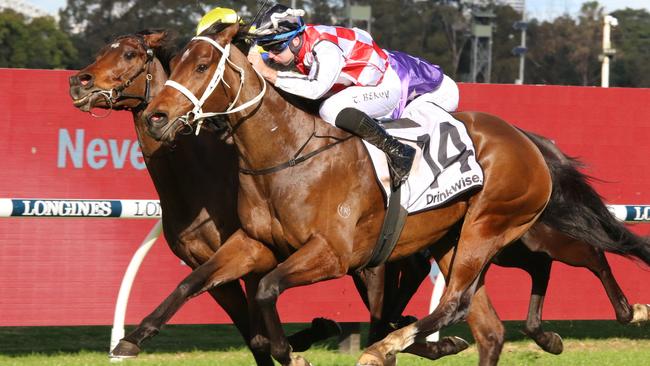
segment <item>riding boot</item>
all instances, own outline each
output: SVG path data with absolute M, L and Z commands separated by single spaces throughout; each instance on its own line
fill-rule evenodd
M 383 151 L 387 156 L 388 163 L 391 174 L 392 188 L 397 189 L 407 179 L 415 157 L 416 151 L 413 147 L 404 144 L 389 134 L 375 120 L 359 110 L 352 108 L 344 108 L 337 116 L 335 122 L 336 126 L 356 135 Z

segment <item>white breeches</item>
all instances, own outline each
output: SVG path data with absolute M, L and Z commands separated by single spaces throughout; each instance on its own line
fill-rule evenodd
M 390 67 L 386 70 L 382 82 L 376 86 L 351 86 L 335 94 L 328 98 L 321 104 L 319 113 L 322 119 L 333 125 L 339 112 L 345 108 L 350 107 L 357 109 L 367 114 L 373 118 L 382 119 L 390 116 L 399 103 L 401 94 L 401 82 L 396 72 Z
M 420 103 L 427 102 L 434 103 L 446 111 L 451 113 L 457 110 L 459 103 L 459 89 L 455 81 L 446 75 L 444 75 L 442 83 L 436 90 L 419 96 L 412 101 L 406 106 L 405 111 L 410 108 L 417 107 Z

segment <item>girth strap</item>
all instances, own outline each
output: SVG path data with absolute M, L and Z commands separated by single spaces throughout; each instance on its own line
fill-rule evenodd
M 369 260 L 366 264 L 360 267 L 357 271 L 361 271 L 365 268 L 375 267 L 385 263 L 393 251 L 399 239 L 405 223 L 408 212 L 401 204 L 401 196 L 402 186 L 396 191 L 392 191 L 382 227 L 376 244 Z

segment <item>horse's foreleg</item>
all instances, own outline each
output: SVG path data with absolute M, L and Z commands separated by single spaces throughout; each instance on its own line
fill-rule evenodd
M 211 289 L 208 292 L 213 299 L 219 304 L 228 315 L 244 339 L 248 343 L 250 340 L 250 320 L 248 312 L 246 309 L 248 303 L 244 292 L 241 286 L 238 282 L 231 282 L 217 288 Z
M 318 235 L 314 235 L 307 243 L 262 279 L 259 286 L 256 298 L 260 306 L 271 342 L 271 353 L 276 360 L 283 365 L 298 364 L 300 360 L 292 359 L 290 346 L 282 328 L 276 307 L 277 298 L 286 289 L 344 276 L 348 268 L 345 264 L 344 259 L 339 256 L 325 239 Z
M 251 324 L 259 324 L 259 319 L 253 318 L 254 313 L 247 310 L 248 302 L 240 284 L 238 281 L 233 281 L 207 291 L 227 313 L 242 336 L 246 344 L 249 348 L 258 366 L 264 365 L 271 366 L 273 365 L 269 350 L 262 347 L 256 347 L 254 341 L 257 334 L 256 329 L 251 327 Z M 247 293 L 249 291 L 247 286 Z M 254 301 L 249 302 L 254 303 Z
M 416 253 L 404 259 L 399 264 L 400 270 L 398 274 L 400 278 L 397 294 L 391 302 L 390 308 L 386 310 L 391 312 L 386 315 L 390 321 L 400 327 L 408 324 L 400 324 L 404 320 L 402 315 L 409 301 L 414 295 L 423 281 L 427 278 L 431 270 L 431 265 L 430 260 L 420 253 Z
M 258 242 L 249 239 L 240 231 L 232 236 L 209 260 L 192 271 L 162 303 L 149 315 L 143 320 L 137 328 L 126 336 L 110 354 L 114 357 L 132 356 L 134 350 L 139 351 L 140 346 L 143 341 L 158 333 L 160 329 L 180 308 L 189 298 L 196 296 L 207 290 L 228 282 L 234 281 L 251 272 L 267 272 L 277 264 L 273 253 Z
M 381 287 L 381 272 L 365 277 L 366 285 L 370 300 L 369 308 L 371 312 L 371 321 L 367 346 L 381 339 L 391 332 L 417 320 L 413 317 L 403 316 L 404 310 L 424 279 L 428 277 L 431 267 L 430 260 L 420 253 L 417 253 L 399 261 L 388 263 L 376 269 L 384 268 L 384 283 Z
M 395 295 L 398 285 L 399 272 L 395 266 L 387 265 L 382 265 L 372 268 L 367 268 L 361 271 L 351 274 L 359 294 L 370 313 L 370 322 L 368 334 L 368 342 L 373 342 L 384 337 L 389 332 L 388 327 L 389 321 L 385 314 L 390 301 Z

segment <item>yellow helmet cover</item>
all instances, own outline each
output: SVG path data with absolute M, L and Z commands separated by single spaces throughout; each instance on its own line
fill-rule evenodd
M 202 17 L 197 26 L 196 33 L 197 37 L 199 35 L 211 26 L 220 21 L 222 23 L 233 24 L 241 21 L 237 14 L 233 9 L 217 7 L 211 10 Z

